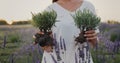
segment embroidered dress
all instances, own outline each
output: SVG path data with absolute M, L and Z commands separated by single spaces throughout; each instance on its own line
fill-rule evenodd
M 54 27 L 52 28 L 53 34 L 55 41 L 54 40 L 55 44 L 55 45 L 53 49 L 53 52 L 49 52 L 49 53 L 45 51 L 44 50 L 42 61 L 42 63 L 93 63 L 92 58 L 89 51 L 89 46 L 87 42 L 86 42 L 82 44 L 77 44 L 76 46 L 75 37 L 77 37 L 79 35 L 80 31 L 75 25 L 74 20 L 71 15 L 74 15 L 76 11 L 82 10 L 84 9 L 88 9 L 95 14 L 95 10 L 93 5 L 89 2 L 85 0 L 84 0 L 81 6 L 74 11 L 73 12 L 69 11 L 62 7 L 57 3 L 54 3 L 47 8 L 46 11 L 55 10 L 53 11 L 57 12 L 57 19 L 55 19 L 59 21 L 57 22 L 56 22 Z

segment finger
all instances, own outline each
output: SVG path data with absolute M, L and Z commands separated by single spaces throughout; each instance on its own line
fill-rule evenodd
M 96 35 L 95 37 L 87 38 L 85 39 L 89 40 L 93 40 L 97 39 Z
M 38 34 L 44 34 L 44 32 L 38 32 Z
M 91 30 L 89 31 L 84 32 L 87 34 L 94 33 L 95 33 L 95 30 Z
M 83 35 L 86 37 L 93 37 L 98 35 L 95 33 L 91 34 L 87 34 Z

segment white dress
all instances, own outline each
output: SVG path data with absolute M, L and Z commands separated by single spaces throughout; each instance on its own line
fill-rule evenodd
M 50 11 L 52 9 L 57 12 L 57 19 L 55 19 L 59 21 L 55 23 L 55 25 L 52 30 L 53 32 L 54 37 L 55 41 L 55 45 L 56 44 L 54 48 L 53 47 L 53 52 L 47 53 L 49 52 L 44 51 L 42 59 L 42 63 L 93 63 L 92 58 L 89 52 L 89 46 L 86 42 L 82 44 L 74 45 L 76 44 L 75 40 L 75 36 L 76 38 L 80 32 L 80 31 L 75 25 L 74 20 L 71 15 L 75 14 L 76 11 L 86 9 L 84 8 L 88 9 L 95 14 L 95 10 L 93 5 L 89 2 L 85 0 L 84 0 L 82 4 L 79 8 L 72 12 L 69 11 L 60 6 L 58 3 L 53 3 L 52 5 L 48 6 L 49 7 L 45 10 Z

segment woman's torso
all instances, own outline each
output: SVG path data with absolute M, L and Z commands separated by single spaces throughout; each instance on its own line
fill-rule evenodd
M 81 6 L 74 11 L 70 12 L 72 11 L 69 11 L 62 7 L 57 3 L 56 2 L 51 5 L 46 9 L 47 11 L 54 10 L 57 14 L 57 19 L 55 19 L 59 22 L 56 22 L 54 27 L 52 29 L 54 37 L 57 43 L 58 45 L 59 43 L 59 47 L 57 44 L 57 46 L 59 49 L 60 55 L 62 59 L 61 61 L 65 63 L 75 63 L 75 55 L 77 47 L 75 44 L 76 44 L 75 41 L 75 37 L 77 37 L 80 32 L 80 31 L 76 26 L 74 22 L 74 18 L 73 20 L 72 15 L 74 15 L 76 11 L 82 10 L 84 9 L 88 9 L 92 12 L 95 13 L 95 10 L 93 5 L 89 2 L 84 0 Z M 57 48 L 54 48 L 54 52 L 52 53 L 55 57 L 56 56 L 55 49 Z M 48 55 L 47 52 L 42 56 L 45 57 L 45 55 Z

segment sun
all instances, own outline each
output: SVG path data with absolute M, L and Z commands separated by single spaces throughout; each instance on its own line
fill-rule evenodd
M 12 21 L 7 21 L 7 22 L 10 26 L 12 23 Z

